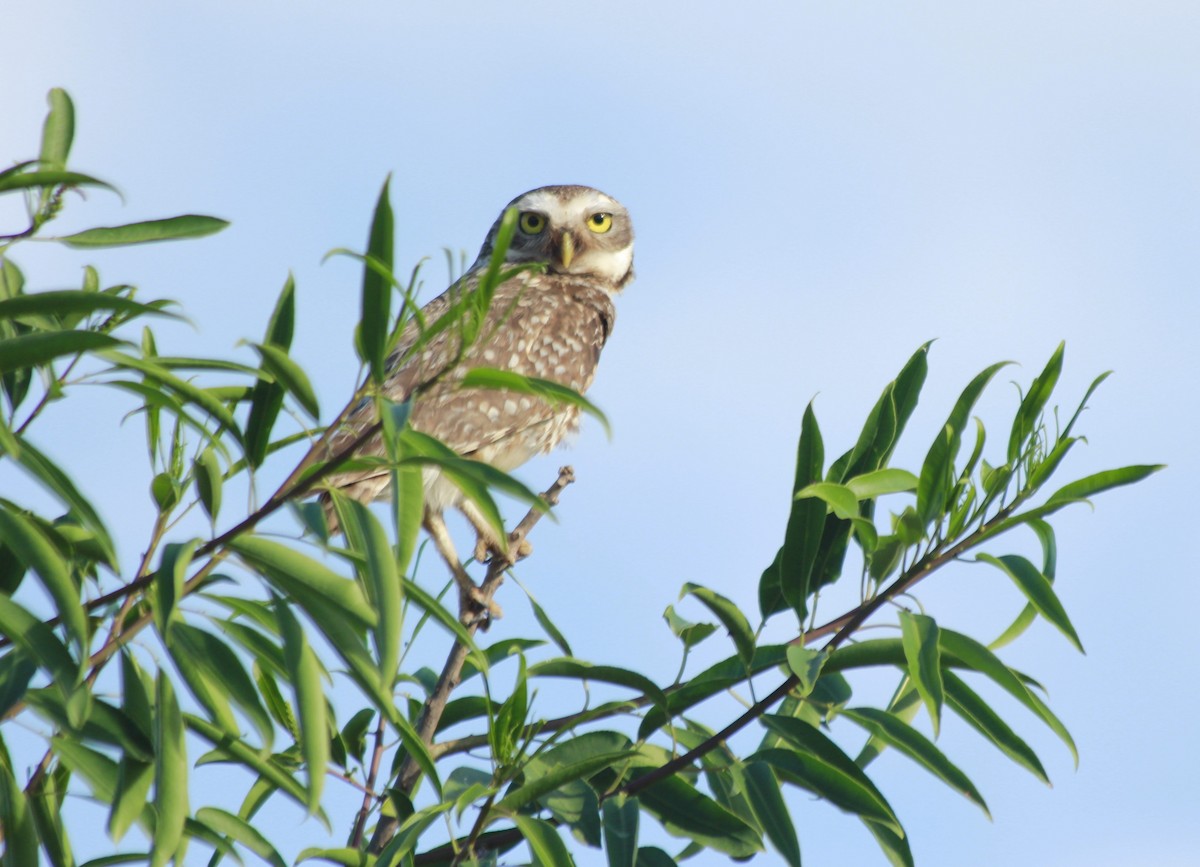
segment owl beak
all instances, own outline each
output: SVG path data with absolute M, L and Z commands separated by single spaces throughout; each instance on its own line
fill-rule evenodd
M 575 241 L 573 235 L 569 232 L 564 232 L 561 237 L 560 242 L 560 257 L 561 265 L 564 271 L 568 270 L 575 255 Z

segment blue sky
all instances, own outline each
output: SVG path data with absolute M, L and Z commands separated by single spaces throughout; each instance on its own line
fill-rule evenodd
M 50 86 L 67 87 L 77 104 L 76 167 L 118 183 L 126 201 L 96 192 L 69 210 L 63 231 L 193 211 L 232 219 L 231 229 L 205 241 L 75 256 L 47 246 L 17 255 L 36 289 L 76 284 L 81 263 L 95 261 L 106 281 L 138 283 L 146 296 L 179 298 L 198 326 L 163 330 L 181 354 L 234 352 L 239 338 L 257 339 L 288 269 L 296 275 L 300 308 L 295 354 L 313 374 L 326 416 L 336 411 L 353 384 L 358 272 L 346 260 L 320 261 L 333 246 L 361 247 L 378 186 L 392 172 L 401 264 L 429 255 L 427 291 L 444 287 L 443 246 L 474 252 L 501 206 L 521 191 L 547 183 L 585 183 L 604 189 L 629 207 L 638 233 L 636 269 L 592 395 L 615 425 L 612 441 L 590 424 L 571 451 L 529 464 L 520 474 L 539 488 L 569 459 L 580 481 L 565 497 L 559 524 L 538 527 L 534 556 L 518 573 L 586 657 L 672 677 L 678 659 L 660 614 L 686 580 L 706 584 L 755 612 L 757 578 L 781 535 L 799 417 L 814 395 L 829 453 L 848 446 L 881 387 L 920 343 L 935 337 L 928 386 L 897 461 L 914 469 L 961 387 L 976 371 L 1001 358 L 1020 363 L 1007 378 L 1027 382 L 1064 338 L 1068 353 L 1059 399 L 1071 407 L 1096 373 L 1114 369 L 1081 424 L 1089 441 L 1062 469 L 1064 479 L 1128 463 L 1167 462 L 1167 472 L 1059 515 L 1059 591 L 1089 652 L 1081 657 L 1042 623 L 1005 658 L 1040 677 L 1081 748 L 1081 767 L 1015 709 L 1012 721 L 1040 752 L 1056 787 L 1051 792 L 958 726 L 947 725 L 940 741 L 989 798 L 994 823 L 895 755 L 874 765 L 923 865 L 1191 863 L 1195 849 L 1197 591 L 1190 534 L 1200 302 L 1200 10 L 1186 2 L 1017 2 L 1003 5 L 754 3 L 736 14 L 720 3 L 480 4 L 218 2 L 185 6 L 148 2 L 23 4 L 5 13 L 0 161 L 32 156 Z M 122 411 L 84 395 L 95 416 L 58 415 L 42 434 L 45 450 L 64 457 L 86 436 L 98 457 L 78 473 L 134 556 L 152 514 L 140 469 L 141 425 L 118 426 Z M 985 635 L 999 630 L 1020 605 L 999 574 L 962 566 L 918 594 L 942 623 Z M 868 835 L 832 807 L 794 800 L 806 863 L 884 863 Z M 506 587 L 496 638 L 535 631 L 515 588 Z M 999 381 L 979 411 L 995 430 L 1014 406 L 1015 390 Z M 293 832 L 304 843 L 320 840 L 311 822 Z

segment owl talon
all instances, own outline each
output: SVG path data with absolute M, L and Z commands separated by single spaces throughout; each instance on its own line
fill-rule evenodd
M 529 556 L 533 549 L 531 543 L 524 539 L 517 541 L 510 536 L 508 553 L 502 552 L 494 541 L 488 539 L 481 535 L 477 539 L 474 551 L 474 557 L 477 562 L 490 562 L 496 558 L 504 559 L 511 563 L 515 563 Z
M 460 618 L 464 625 L 481 624 L 481 628 L 486 629 L 492 620 L 500 619 L 503 615 L 502 610 L 498 604 L 488 598 L 478 586 L 464 573 L 465 583 L 459 579 L 459 594 Z

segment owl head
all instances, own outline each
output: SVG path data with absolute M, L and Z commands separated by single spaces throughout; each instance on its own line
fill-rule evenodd
M 544 262 L 551 274 L 584 275 L 599 279 L 617 289 L 621 289 L 632 279 L 633 231 L 628 212 L 619 202 L 598 190 L 579 185 L 553 185 L 523 193 L 507 205 L 518 210 L 517 227 L 505 259 L 511 263 Z M 485 265 L 492 254 L 503 213 L 490 230 L 474 266 Z

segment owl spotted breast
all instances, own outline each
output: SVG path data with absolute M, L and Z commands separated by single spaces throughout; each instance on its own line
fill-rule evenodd
M 606 194 L 585 186 L 547 186 L 522 194 L 509 204 L 518 210 L 517 228 L 505 259 L 510 264 L 545 262 L 543 272 L 522 272 L 498 286 L 478 340 L 463 355 L 462 360 L 415 400 L 410 418 L 413 428 L 439 439 L 462 456 L 487 462 L 506 472 L 553 448 L 578 425 L 578 409 L 510 391 L 460 387 L 466 372 L 477 367 L 496 368 L 556 382 L 582 393 L 592 385 L 600 355 L 615 322 L 614 297 L 633 279 L 633 231 L 626 208 Z M 445 328 L 412 357 L 407 357 L 419 334 L 411 322 L 392 357 L 383 393 L 398 403 L 451 365 L 459 349 L 457 331 Z M 480 535 L 476 553 L 503 548 L 493 531 L 452 482 L 433 467 L 423 471 L 426 500 L 425 526 L 444 556 L 450 542 L 441 519 L 442 510 L 451 506 L 461 509 Z M 422 320 L 431 324 L 447 310 L 457 293 L 473 291 L 488 264 L 501 223 L 496 219 L 475 261 L 458 283 L 422 308 Z M 324 486 L 364 502 L 387 496 L 391 473 L 381 468 L 332 475 Z M 322 447 L 325 457 L 337 454 L 377 420 L 373 401 L 349 408 Z M 359 447 L 360 455 L 383 455 L 383 444 L 377 435 Z

